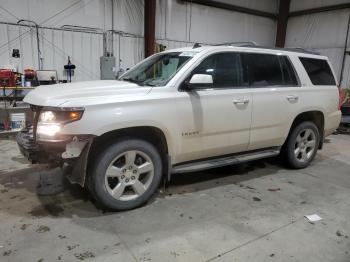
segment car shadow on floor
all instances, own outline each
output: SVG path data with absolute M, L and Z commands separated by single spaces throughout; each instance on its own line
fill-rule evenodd
M 34 165 L 30 168 L 12 172 L 4 173 L 0 176 L 0 184 L 5 188 L 0 191 L 1 201 L 4 203 L 8 201 L 5 210 L 21 216 L 31 216 L 39 218 L 44 216 L 59 217 L 70 217 L 74 216 L 83 217 L 92 217 L 104 215 L 108 213 L 95 202 L 87 191 L 79 186 L 70 184 L 67 180 L 62 177 L 62 172 L 58 169 L 49 169 L 46 167 Z M 171 195 L 180 195 L 186 193 L 192 193 L 224 185 L 233 184 L 238 184 L 251 179 L 272 174 L 283 168 L 284 168 L 279 158 L 271 158 L 238 165 L 229 166 L 198 172 L 173 175 L 171 180 L 166 186 L 162 186 L 153 197 L 146 205 L 152 205 L 153 202 L 160 198 Z M 25 205 L 25 207 L 23 209 L 15 207 Z M 30 202 L 30 206 L 25 204 L 26 201 Z
M 170 182 L 166 188 L 163 194 L 172 194 L 191 193 L 216 187 L 229 184 L 239 184 L 251 179 L 273 174 L 279 170 L 285 168 L 280 158 L 278 157 L 275 157 L 266 159 L 253 161 L 251 162 L 228 166 L 197 172 L 173 175 Z

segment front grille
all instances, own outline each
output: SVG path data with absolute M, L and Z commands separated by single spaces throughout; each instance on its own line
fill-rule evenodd
M 30 124 L 29 128 L 31 127 L 32 138 L 34 143 L 36 142 L 37 132 L 37 127 L 41 110 L 42 110 L 42 106 L 30 105 L 30 107 L 34 115 L 33 119 L 33 123 Z

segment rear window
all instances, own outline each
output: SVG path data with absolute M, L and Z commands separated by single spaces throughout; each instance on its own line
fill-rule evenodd
M 313 85 L 336 85 L 336 83 L 333 75 L 329 65 L 327 61 L 323 59 L 317 59 L 311 58 L 299 57 L 299 58 L 305 69 Z

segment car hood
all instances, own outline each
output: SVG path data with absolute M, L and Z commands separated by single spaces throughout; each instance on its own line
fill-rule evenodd
M 109 101 L 124 100 L 133 97 L 142 96 L 146 94 L 150 91 L 151 87 L 147 86 L 139 86 L 133 83 L 123 81 L 111 80 L 99 80 L 97 81 L 90 81 L 41 86 L 37 87 L 26 95 L 24 99 L 24 102 L 35 105 L 42 106 L 51 106 L 55 107 L 60 106 L 83 106 L 90 103 L 96 104 L 99 103 L 105 103 Z

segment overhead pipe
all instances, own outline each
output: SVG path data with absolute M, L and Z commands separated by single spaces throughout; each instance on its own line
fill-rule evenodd
M 100 28 L 93 27 L 89 27 L 73 25 L 65 24 L 60 27 L 61 29 L 70 30 L 78 32 L 89 33 L 104 33 L 104 30 Z
M 114 34 L 113 36 L 114 28 L 114 0 L 111 0 L 111 24 L 112 22 L 111 28 L 112 32 L 111 37 L 111 49 L 110 51 L 112 52 L 110 52 L 113 56 L 114 50 Z
M 17 24 L 19 24 L 19 25 L 24 22 L 33 24 L 36 29 L 37 46 L 38 62 L 38 66 L 39 70 L 43 70 L 42 61 L 40 46 L 39 31 L 39 25 L 35 22 L 31 20 L 28 20 L 22 19 L 18 21 Z
M 103 38 L 103 55 L 106 56 L 107 54 L 107 33 L 101 28 L 93 27 L 79 26 L 66 24 L 61 26 L 61 29 L 67 30 L 71 30 L 75 32 L 88 33 L 98 33 L 102 34 Z

